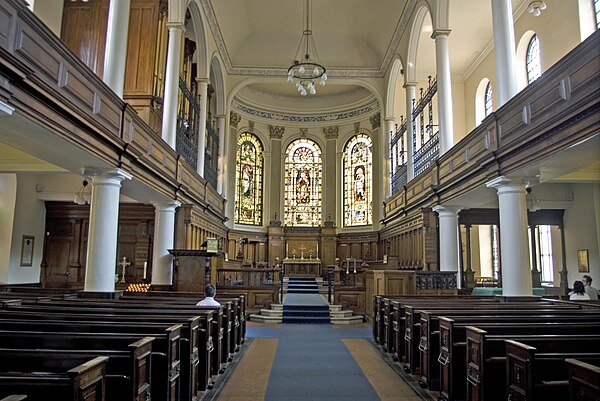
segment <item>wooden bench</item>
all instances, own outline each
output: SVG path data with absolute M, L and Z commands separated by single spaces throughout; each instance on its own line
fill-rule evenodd
M 553 314 L 530 316 L 532 315 L 480 315 L 464 314 L 459 311 L 452 313 L 446 312 L 443 316 L 431 311 L 421 311 L 420 340 L 418 347 L 420 354 L 420 376 L 419 383 L 423 386 L 438 390 L 441 371 L 438 360 L 449 360 L 456 361 L 460 367 L 460 361 L 463 356 L 466 344 L 466 326 L 488 327 L 508 328 L 538 324 L 549 330 L 560 325 L 556 330 L 565 330 L 569 334 L 568 327 L 577 322 L 591 322 L 595 320 L 596 324 L 591 323 L 589 327 L 595 327 L 600 331 L 600 314 L 592 317 L 587 314 L 575 314 L 559 315 Z M 448 371 L 452 365 L 444 365 L 444 377 L 449 375 Z M 458 347 L 458 351 L 453 350 Z
M 569 400 L 574 401 L 587 401 L 600 400 L 600 365 L 594 365 L 580 361 L 581 360 L 566 358 L 565 362 L 568 368 L 569 396 Z
M 540 339 L 525 339 L 505 340 L 505 353 L 506 361 L 505 365 L 506 377 L 506 398 L 517 401 L 533 401 L 555 399 L 568 399 L 569 389 L 567 365 L 565 359 L 577 359 L 583 362 L 594 364 L 600 363 L 600 334 L 589 339 L 579 338 L 580 336 L 567 337 L 563 336 L 555 339 L 548 343 L 540 342 Z
M 90 308 L 78 308 L 58 307 L 54 308 L 45 304 L 14 306 L 0 311 L 0 319 L 64 320 L 69 322 L 92 321 L 118 322 L 122 325 L 131 324 L 137 331 L 141 333 L 148 329 L 161 330 L 167 325 L 177 324 L 181 326 L 180 335 L 181 343 L 179 347 L 182 351 L 177 360 L 181 357 L 180 369 L 183 393 L 195 394 L 212 384 L 210 371 L 212 354 L 214 353 L 213 336 L 211 324 L 213 314 L 208 312 L 195 310 L 193 314 L 178 315 L 179 310 L 171 313 L 164 309 L 160 314 L 154 315 L 146 311 L 118 309 L 116 313 L 114 309 Z M 192 383 L 198 383 L 197 387 Z
M 40 369 L 30 373 L 24 372 L 0 372 L 0 397 L 8 397 L 10 401 L 22 399 L 12 394 L 25 394 L 27 401 L 43 401 L 50 400 L 73 401 L 105 401 L 105 370 L 108 359 L 107 357 L 97 357 L 84 363 L 65 369 L 63 364 L 54 369 L 46 363 L 45 369 L 52 369 L 51 371 Z M 37 370 L 35 363 L 39 358 L 30 361 L 29 366 Z

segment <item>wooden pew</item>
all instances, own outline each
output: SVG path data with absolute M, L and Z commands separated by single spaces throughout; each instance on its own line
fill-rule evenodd
M 0 352 L 0 371 L 23 372 L 39 371 L 50 372 L 58 370 L 64 367 L 79 365 L 100 356 L 108 358 L 105 371 L 106 400 L 113 400 L 132 401 L 149 399 L 151 394 L 151 352 L 153 337 L 145 337 L 126 346 L 118 345 L 113 349 L 98 349 L 86 347 L 74 349 L 65 349 L 59 345 L 51 348 L 43 347 L 25 347 L 14 344 L 10 338 L 2 337 Z M 40 335 L 45 336 L 46 332 Z
M 433 311 L 421 311 L 420 340 L 418 348 L 420 352 L 420 376 L 419 383 L 423 386 L 438 390 L 440 377 L 440 369 L 439 360 L 450 360 L 460 365 L 466 344 L 466 326 L 475 326 L 496 327 L 495 322 L 499 328 L 539 323 L 550 329 L 558 324 L 568 326 L 576 322 L 596 322 L 596 324 L 591 323 L 589 327 L 597 327 L 600 331 L 600 314 L 577 313 L 569 314 L 559 314 L 549 313 L 545 315 L 502 315 L 498 314 L 480 315 L 474 315 L 460 311 L 443 313 L 444 317 Z M 448 375 L 454 363 L 443 365 L 444 377 Z M 458 351 L 453 350 L 458 347 Z
M 212 312 L 200 311 L 196 310 L 193 314 L 185 314 L 181 316 L 165 313 L 154 315 L 147 313 L 148 311 L 135 311 L 119 310 L 123 313 L 113 313 L 113 311 L 99 308 L 85 308 L 85 314 L 83 308 L 59 308 L 53 309 L 48 303 L 38 305 L 16 305 L 4 310 L 0 310 L 0 319 L 64 320 L 70 322 L 97 321 L 118 322 L 122 325 L 131 324 L 132 330 L 141 333 L 149 329 L 156 330 L 164 330 L 165 325 L 169 326 L 175 324 L 181 325 L 180 335 L 182 340 L 180 346 L 181 351 L 180 377 L 183 393 L 188 393 L 194 394 L 198 391 L 202 391 L 212 384 L 210 371 L 212 354 L 214 353 L 212 325 Z
M 577 359 L 583 362 L 594 364 L 600 363 L 600 334 L 587 339 L 576 336 L 571 337 L 561 336 L 546 344 L 538 339 L 525 339 L 505 340 L 506 372 L 506 395 L 509 399 L 517 401 L 533 401 L 555 399 L 568 399 L 569 387 L 566 359 Z
M 575 359 L 565 359 L 568 368 L 569 396 L 569 401 L 587 401 L 600 400 L 600 365 L 594 365 Z
M 27 394 L 27 401 L 44 401 L 48 400 L 77 401 L 83 400 L 90 401 L 105 401 L 105 370 L 108 359 L 107 357 L 97 357 L 84 363 L 65 369 L 64 366 L 54 369 L 46 364 L 45 369 L 37 370 L 35 364 L 39 359 L 32 360 L 30 366 L 42 373 L 30 373 L 4 372 L 0 373 L 0 397 L 6 397 L 13 394 Z M 24 399 L 13 396 L 13 399 Z
M 197 391 L 205 390 L 208 383 L 210 365 L 209 354 L 207 347 L 207 338 L 206 327 L 208 322 L 208 330 L 210 330 L 210 320 L 213 316 L 208 314 L 207 319 L 202 319 L 198 316 L 190 319 L 182 324 L 181 333 L 181 369 L 180 373 L 181 381 L 181 395 L 183 399 L 192 399 L 196 397 Z M 171 324 L 165 323 L 151 323 L 131 321 L 90 320 L 91 316 L 81 316 L 81 319 L 73 320 L 26 320 L 22 315 L 20 319 L 0 319 L 0 325 L 3 330 L 29 330 L 49 332 L 83 332 L 133 334 L 143 336 L 163 335 Z
M 406 363 L 404 368 L 407 372 L 416 374 L 420 373 L 420 358 L 419 343 L 421 339 L 420 316 L 421 311 L 426 310 L 432 312 L 437 316 L 454 315 L 462 314 L 467 315 L 484 315 L 488 314 L 501 315 L 509 315 L 520 314 L 524 315 L 555 314 L 571 314 L 575 311 L 580 310 L 576 307 L 566 307 L 562 306 L 557 308 L 552 307 L 545 304 L 538 303 L 514 302 L 515 303 L 476 304 L 478 303 L 468 305 L 460 304 L 451 304 L 440 308 L 436 308 L 424 306 L 419 307 L 411 305 L 405 305 L 405 353 Z

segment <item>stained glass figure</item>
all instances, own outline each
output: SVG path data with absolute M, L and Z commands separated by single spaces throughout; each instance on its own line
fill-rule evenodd
M 320 147 L 313 141 L 306 139 L 299 139 L 290 144 L 286 150 L 284 192 L 284 223 L 288 226 L 317 226 L 321 225 L 322 203 L 322 167 Z
M 365 134 L 359 134 L 352 137 L 346 145 L 343 158 L 344 190 L 344 222 L 345 226 L 359 226 L 372 224 L 372 154 L 371 150 L 372 142 L 370 138 Z
M 245 132 L 240 135 L 237 145 L 236 172 L 235 220 L 235 224 L 262 225 L 262 217 L 263 203 L 262 194 L 263 172 L 263 146 L 259 139 L 252 133 Z

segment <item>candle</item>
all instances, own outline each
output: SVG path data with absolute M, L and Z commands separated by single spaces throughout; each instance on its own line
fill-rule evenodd
M 316 248 L 316 257 L 318 258 L 319 247 L 319 243 L 317 241 Z
M 147 279 L 147 263 L 145 260 L 144 265 L 143 274 L 143 278 L 144 280 Z
M 353 273 L 356 274 L 356 259 L 354 259 L 353 262 Z

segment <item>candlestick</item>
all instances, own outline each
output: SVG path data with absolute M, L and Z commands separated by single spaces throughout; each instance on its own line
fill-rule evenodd
M 146 280 L 147 278 L 147 263 L 145 260 L 144 264 L 143 273 L 143 279 Z
M 288 258 L 288 248 L 289 244 L 287 242 L 286 244 L 286 258 Z

